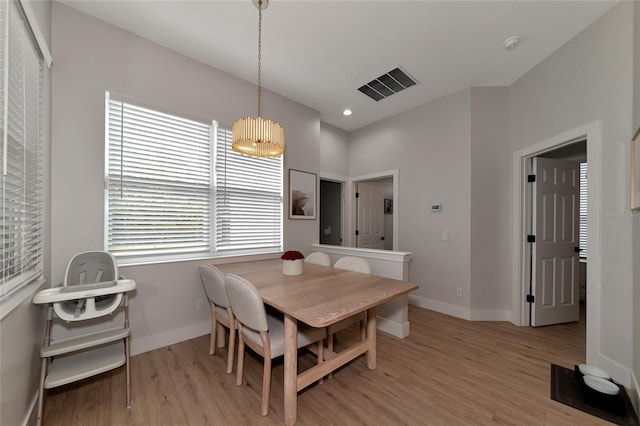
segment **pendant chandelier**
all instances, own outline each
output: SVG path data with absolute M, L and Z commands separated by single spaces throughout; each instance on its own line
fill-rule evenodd
M 242 154 L 258 157 L 276 157 L 283 154 L 285 145 L 284 130 L 280 124 L 269 119 L 265 119 L 261 117 L 261 52 L 262 10 L 268 6 L 268 0 L 253 0 L 254 5 L 258 8 L 259 12 L 258 29 L 258 87 L 257 91 L 258 103 L 258 113 L 257 117 L 249 117 L 237 119 L 232 126 L 232 149 Z

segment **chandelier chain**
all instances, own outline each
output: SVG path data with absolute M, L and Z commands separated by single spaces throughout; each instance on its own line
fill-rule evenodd
M 262 27 L 262 6 L 263 0 L 258 0 L 259 18 L 258 41 L 258 90 L 257 88 L 258 94 L 258 117 L 262 116 L 261 115 L 261 91 L 262 93 L 261 86 L 261 49 Z

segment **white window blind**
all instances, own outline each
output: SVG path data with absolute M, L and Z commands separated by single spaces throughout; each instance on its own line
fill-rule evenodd
M 0 156 L 2 160 L 0 167 L 2 202 L 1 208 L 2 250 L 0 281 L 0 296 L 4 298 L 17 289 L 43 274 L 43 194 L 41 138 L 42 112 L 42 80 L 43 66 L 40 54 L 32 39 L 31 31 L 17 3 L 0 1 L 0 88 L 1 92 L 0 115 L 2 139 Z
M 231 149 L 231 131 L 219 128 L 216 133 L 215 184 L 216 251 L 220 252 L 239 251 L 280 251 L 282 247 L 282 202 L 282 157 L 272 158 L 258 158 L 241 155 Z
M 580 221 L 579 226 L 579 237 L 580 257 L 587 258 L 587 185 L 587 172 L 588 170 L 587 163 L 580 163 L 580 208 L 579 217 Z
M 211 240 L 211 154 L 210 125 L 155 111 L 111 98 L 107 92 L 108 197 L 107 218 L 108 250 L 118 258 L 175 258 L 181 255 L 205 252 L 210 254 Z

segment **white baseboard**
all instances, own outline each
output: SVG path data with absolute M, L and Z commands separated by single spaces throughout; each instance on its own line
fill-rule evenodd
M 408 336 L 410 329 L 410 324 L 408 320 L 403 323 L 399 323 L 377 316 L 377 329 L 385 332 L 400 338 L 404 338 Z
M 211 322 L 209 321 L 197 323 L 183 328 L 171 330 L 146 337 L 136 338 L 134 332 L 131 339 L 131 354 L 136 355 L 166 346 L 197 337 L 210 333 L 211 329 Z
M 637 415 L 640 417 L 640 387 L 639 378 L 635 376 L 635 374 L 632 370 L 631 377 L 631 385 L 632 383 L 631 389 L 632 395 L 630 395 L 630 399 L 632 402 Z
M 600 367 L 609 373 L 614 380 L 628 388 L 631 388 L 632 384 L 632 377 L 633 373 L 632 370 L 604 355 L 599 353 L 596 360 L 587 359 L 587 363 Z
M 428 309 L 445 314 L 459 318 L 472 321 L 505 321 L 510 322 L 512 313 L 508 310 L 492 309 L 471 309 L 438 301 L 431 299 L 413 295 L 409 295 L 409 303 L 416 306 Z
M 37 390 L 32 400 L 26 413 L 25 418 L 22 424 L 24 426 L 32 425 L 36 423 L 37 418 L 36 420 L 37 413 L 35 413 L 35 410 L 38 398 L 38 392 Z
M 452 316 L 468 320 L 471 320 L 471 314 L 469 309 L 459 306 L 450 304 L 419 296 L 409 295 L 409 303 L 421 307 Z
M 471 309 L 471 321 L 501 321 L 510 322 L 512 313 L 510 310 L 488 309 Z

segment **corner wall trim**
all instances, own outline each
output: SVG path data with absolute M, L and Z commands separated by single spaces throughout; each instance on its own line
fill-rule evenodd
M 377 315 L 377 329 L 379 330 L 400 338 L 404 338 L 408 336 L 410 332 L 410 323 L 411 322 L 407 321 L 401 324 L 384 318 Z

